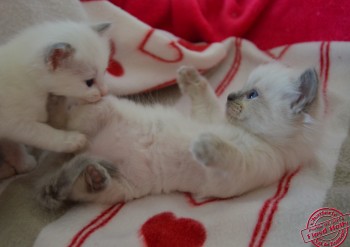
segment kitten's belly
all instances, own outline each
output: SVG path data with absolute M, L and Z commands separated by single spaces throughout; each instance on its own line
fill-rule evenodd
M 100 131 L 90 142 L 89 151 L 93 154 L 112 161 L 116 159 L 126 159 L 131 155 L 132 151 L 136 149 L 135 145 L 136 145 L 138 141 L 137 134 L 130 130 L 128 126 L 122 122 L 109 126 Z
M 110 161 L 125 175 L 130 179 L 145 186 L 149 185 L 154 192 L 159 192 L 164 189 L 167 190 L 165 179 L 171 174 L 171 177 L 177 176 L 183 176 L 180 171 L 185 166 L 187 166 L 194 162 L 190 150 L 191 141 L 197 135 L 200 128 L 196 124 L 180 123 L 175 123 L 164 119 L 165 125 L 159 124 L 159 118 L 158 120 L 141 126 L 137 124 L 132 124 L 128 121 L 121 121 L 105 128 L 91 141 L 89 152 L 102 158 Z

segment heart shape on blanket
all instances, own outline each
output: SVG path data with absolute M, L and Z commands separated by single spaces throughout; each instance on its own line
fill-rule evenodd
M 110 48 L 111 50 L 110 54 L 109 65 L 107 69 L 108 72 L 112 75 L 118 77 L 122 76 L 124 74 L 124 70 L 120 62 L 118 62 L 115 58 L 116 50 L 115 43 L 112 41 L 110 41 Z
M 169 212 L 163 212 L 152 217 L 147 220 L 142 226 L 140 232 L 144 241 L 146 247 L 198 247 L 203 246 L 206 239 L 206 231 L 203 225 L 199 222 L 193 219 L 189 218 L 177 218 L 173 213 Z

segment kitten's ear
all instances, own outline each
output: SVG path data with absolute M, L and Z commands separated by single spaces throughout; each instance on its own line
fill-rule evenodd
M 100 23 L 98 24 L 92 25 L 91 28 L 99 34 L 103 34 L 104 32 L 110 28 L 111 24 L 112 23 Z
M 306 107 L 310 105 L 314 100 L 316 97 L 318 93 L 318 88 L 319 82 L 317 73 L 315 69 L 311 68 L 303 72 L 302 74 L 296 82 L 298 85 L 299 96 L 298 97 L 292 104 L 291 106 L 294 113 L 299 113 L 306 109 Z
M 64 64 L 67 60 L 68 59 L 74 55 L 75 50 L 70 44 L 66 43 L 57 43 L 52 45 L 48 48 L 48 52 L 46 54 L 45 60 L 50 70 L 54 71 L 55 70 Z

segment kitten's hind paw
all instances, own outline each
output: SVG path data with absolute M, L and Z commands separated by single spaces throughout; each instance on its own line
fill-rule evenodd
M 38 198 L 39 203 L 44 207 L 51 210 L 56 210 L 62 208 L 66 203 L 64 199 L 65 199 L 60 193 L 60 191 L 58 187 L 54 184 L 47 184 L 41 188 Z
M 202 90 L 206 88 L 207 84 L 208 84 L 206 79 L 193 67 L 187 66 L 183 66 L 178 69 L 177 74 L 177 82 L 182 93 L 185 94 L 190 94 L 190 95 L 198 91 L 198 90 Z
M 99 165 L 95 164 L 91 164 L 86 166 L 84 173 L 85 177 L 85 181 L 89 192 L 98 192 L 106 188 L 107 185 L 110 179 L 110 177 L 106 169 L 103 167 Z
M 73 184 L 66 172 L 60 172 L 47 180 L 46 178 L 39 183 L 37 199 L 42 206 L 48 209 L 52 210 L 56 210 L 66 205 L 69 200 L 69 196 L 71 192 Z

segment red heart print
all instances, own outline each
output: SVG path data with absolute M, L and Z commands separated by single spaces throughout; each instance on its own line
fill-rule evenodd
M 206 231 L 203 225 L 199 222 L 193 219 L 189 218 L 177 218 L 173 213 L 169 212 L 163 212 L 152 217 L 147 220 L 142 226 L 140 232 L 143 238 L 146 247 L 202 247 L 206 239 Z
M 107 69 L 108 72 L 112 75 L 118 77 L 123 76 L 124 72 L 124 70 L 122 66 L 119 61 L 115 60 L 114 58 L 115 52 L 116 54 L 116 49 L 115 45 L 113 41 L 110 41 L 110 49 L 111 49 L 109 61 L 109 65 Z

